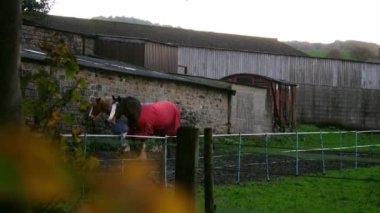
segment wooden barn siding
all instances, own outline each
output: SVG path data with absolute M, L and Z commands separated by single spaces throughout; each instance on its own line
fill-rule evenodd
M 160 44 L 150 42 L 146 42 L 145 47 L 145 62 L 144 67 L 155 70 L 175 73 L 177 72 L 178 62 L 178 54 L 177 47 L 176 47 Z
M 94 54 L 102 57 L 115 60 L 119 60 L 125 62 L 140 66 L 144 66 L 144 43 L 141 42 L 120 40 L 116 39 L 96 39 L 94 46 Z
M 184 47 L 180 47 L 178 51 L 178 64 L 187 66 L 189 75 L 203 76 L 211 78 L 220 79 L 226 76 L 239 73 L 248 73 L 257 74 L 270 77 L 275 79 L 288 81 L 300 84 L 305 84 L 327 86 L 372 89 L 380 89 L 380 64 L 361 63 L 357 62 L 315 58 L 299 57 L 252 53 L 240 52 Z
M 302 121 L 308 123 L 332 124 L 344 126 L 357 129 L 371 129 L 380 127 L 380 92 L 377 90 L 368 90 L 352 88 L 337 88 L 325 86 L 302 85 L 297 89 L 298 97 L 296 106 L 298 114 Z
M 220 79 L 226 76 L 239 73 L 247 73 L 258 74 L 280 80 L 284 80 L 300 84 L 297 89 L 296 106 L 297 120 L 301 122 L 324 123 L 337 124 L 343 126 L 361 129 L 365 128 L 376 129 L 380 129 L 380 64 L 362 63 L 350 61 L 301 57 L 297 57 L 252 53 L 183 47 L 179 47 L 179 64 L 187 66 L 189 75 L 203 76 L 211 78 Z

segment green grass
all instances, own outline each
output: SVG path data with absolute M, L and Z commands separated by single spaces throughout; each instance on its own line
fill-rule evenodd
M 345 212 L 380 212 L 380 167 L 352 169 L 337 171 L 328 171 L 325 176 L 319 175 L 312 177 L 292 177 L 277 179 L 270 182 L 251 182 L 239 185 L 214 186 L 214 198 L 217 208 L 216 212 L 263 212 Z M 201 187 L 198 194 L 198 206 L 202 213 L 204 203 L 203 196 L 203 191 Z
M 324 149 L 338 148 L 342 147 L 342 153 L 355 151 L 356 140 L 356 136 L 355 132 L 345 132 L 345 130 L 340 130 L 335 127 L 328 127 L 320 128 L 314 125 L 301 124 L 297 127 L 297 131 L 300 132 L 298 139 L 298 150 L 318 149 L 322 148 L 322 142 Z M 269 137 L 268 144 L 268 154 L 290 155 L 284 151 L 297 149 L 296 143 L 297 139 L 296 134 L 291 135 L 274 135 Z M 266 153 L 266 146 L 265 136 L 243 136 L 241 143 L 241 153 Z M 359 147 L 358 152 L 369 152 L 380 153 L 380 146 L 373 146 L 380 144 L 380 133 L 358 133 L 357 143 L 359 146 L 364 145 L 372 145 L 368 147 Z M 224 137 L 222 138 L 215 138 L 214 143 L 217 148 L 215 154 L 222 154 L 237 153 L 239 145 L 239 137 Z M 315 134 L 300 134 L 304 132 L 312 132 Z M 301 153 L 300 157 L 306 154 Z M 322 136 L 319 132 L 323 132 Z M 340 131 L 344 133 L 339 134 Z M 329 132 L 326 135 L 325 132 Z M 340 151 L 339 149 L 335 151 Z
M 316 50 L 311 50 L 305 51 L 306 54 L 313 57 L 327 57 L 328 53 L 328 51 L 324 49 L 314 49 Z

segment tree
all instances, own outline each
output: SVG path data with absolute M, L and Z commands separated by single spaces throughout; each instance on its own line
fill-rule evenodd
M 356 46 L 351 49 L 350 54 L 352 59 L 361 61 L 365 61 L 370 58 L 374 58 L 376 57 L 374 53 L 369 50 L 369 49 L 365 47 Z
M 0 2 L 0 59 L 0 76 L 1 74 L 0 83 L 0 125 L 4 126 L 11 122 L 12 123 L 17 123 L 21 121 L 21 91 L 19 81 L 19 74 L 18 74 L 20 63 L 20 31 L 21 21 L 20 0 L 6 0 Z
M 341 58 L 340 55 L 340 53 L 341 55 L 340 50 L 336 49 L 333 49 L 329 50 L 329 51 L 327 55 L 328 58 L 334 58 L 338 59 Z
M 22 11 L 25 12 L 37 12 L 47 14 L 50 10 L 52 6 L 53 6 L 55 1 L 53 0 L 22 0 Z

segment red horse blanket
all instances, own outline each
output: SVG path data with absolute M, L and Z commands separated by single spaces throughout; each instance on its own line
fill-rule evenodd
M 147 136 L 152 135 L 165 135 L 172 136 L 176 135 L 178 129 L 180 125 L 180 114 L 179 110 L 175 104 L 171 102 L 165 101 L 161 101 L 155 103 L 142 105 L 141 112 L 137 123 L 137 127 L 136 132 L 128 128 L 128 135 L 145 135 Z

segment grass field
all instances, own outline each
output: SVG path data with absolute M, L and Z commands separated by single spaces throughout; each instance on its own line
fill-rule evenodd
M 304 124 L 298 126 L 297 131 L 301 133 L 298 136 L 298 150 L 321 149 L 321 148 L 326 149 L 338 150 L 344 152 L 354 152 L 358 144 L 358 151 L 380 153 L 380 133 L 363 133 L 347 132 L 333 127 L 319 128 L 313 125 L 308 125 Z M 271 154 L 284 154 L 284 152 L 297 149 L 297 136 L 293 134 L 291 135 L 273 135 L 268 138 L 268 152 Z M 242 153 L 261 152 L 266 152 L 266 145 L 265 136 L 243 136 L 241 144 Z M 222 147 L 219 152 L 223 151 L 228 152 L 235 151 L 239 144 L 239 137 L 224 137 L 222 138 L 215 138 L 213 143 L 217 146 Z M 322 135 L 318 133 L 322 131 Z
M 337 170 L 327 170 L 325 175 L 312 173 L 297 177 L 283 177 L 271 178 L 270 182 L 265 181 L 247 182 L 235 185 L 218 185 L 214 186 L 215 203 L 217 207 L 217 212 L 325 212 L 380 212 L 380 167 Z M 320 159 L 321 140 L 326 151 L 325 157 L 326 161 L 341 159 L 345 161 L 354 161 L 356 149 L 360 153 L 366 153 L 359 158 L 360 162 L 372 161 L 380 162 L 379 156 L 380 150 L 380 137 L 380 133 L 359 133 L 352 132 L 341 134 L 332 133 L 319 135 L 318 132 L 339 132 L 340 130 L 334 127 L 320 128 L 313 125 L 301 125 L 297 127 L 297 132 L 314 132 L 318 134 L 299 135 L 298 142 L 298 150 L 306 150 L 298 153 L 300 159 Z M 241 153 L 264 153 L 268 150 L 269 156 L 283 155 L 295 157 L 295 152 L 288 152 L 296 149 L 296 135 L 283 135 L 268 137 L 268 147 L 264 147 L 266 143 L 264 136 L 242 137 Z M 216 139 L 215 144 L 227 144 L 216 152 L 227 153 L 236 152 L 238 148 L 239 138 L 224 138 Z M 203 192 L 201 187 L 198 197 L 198 205 L 201 213 L 203 209 Z M 327 150 L 336 151 L 328 154 Z M 316 149 L 315 152 L 309 149 Z
M 346 213 L 351 212 L 380 212 L 380 167 L 352 169 L 334 171 L 330 171 L 323 175 L 318 175 L 298 177 L 289 177 L 271 180 L 270 182 L 250 182 L 238 185 L 226 185 L 214 187 L 214 198 L 216 207 L 216 212 L 232 212 L 236 213 L 257 212 L 338 212 Z M 203 212 L 204 201 L 202 188 L 199 188 L 198 201 L 199 212 Z

